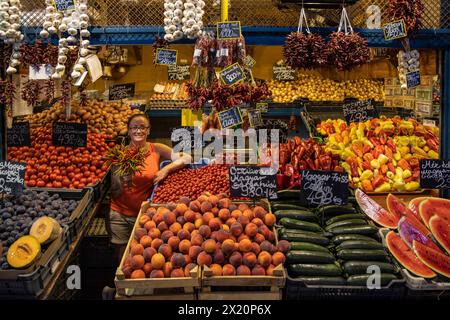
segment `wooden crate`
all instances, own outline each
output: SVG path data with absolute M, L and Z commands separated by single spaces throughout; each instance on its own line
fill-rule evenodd
M 115 299 L 122 300 L 196 300 L 196 291 L 200 286 L 200 268 L 196 267 L 190 271 L 190 277 L 166 278 L 126 279 L 122 271 L 123 264 L 130 251 L 131 242 L 134 236 L 135 229 L 139 227 L 139 219 L 147 210 L 151 206 L 151 202 L 143 202 L 124 254 L 120 264 L 116 271 L 115 284 L 117 294 Z

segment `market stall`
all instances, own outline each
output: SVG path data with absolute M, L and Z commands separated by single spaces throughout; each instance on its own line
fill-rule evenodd
M 393 0 L 331 2 L 325 6 L 307 1 L 213 1 L 191 0 L 140 1 L 47 1 L 5 0 L 0 2 L 1 109 L 0 196 L 0 298 L 64 299 L 96 296 L 100 299 L 102 287 L 114 285 L 115 300 L 235 300 L 370 299 L 445 298 L 450 296 L 450 213 L 447 199 L 450 186 L 449 139 L 450 16 L 445 1 Z M 172 171 L 147 192 L 135 220 L 119 265 L 113 262 L 109 216 L 117 190 L 110 190 L 111 179 L 128 180 L 127 190 L 136 190 L 132 178 L 141 175 L 149 150 L 129 146 L 131 129 L 139 133 L 149 129 L 148 142 L 162 143 L 191 156 L 192 163 Z M 73 264 L 90 275 L 81 288 L 65 286 Z M 106 227 L 98 233 L 106 241 L 93 244 L 87 235 L 96 223 Z M 129 117 L 144 113 L 151 119 L 148 125 L 130 127 Z M 179 163 L 167 161 L 152 165 L 155 172 Z M 86 252 L 96 246 L 105 261 L 96 264 L 96 255 Z M 115 274 L 107 283 L 93 274 Z

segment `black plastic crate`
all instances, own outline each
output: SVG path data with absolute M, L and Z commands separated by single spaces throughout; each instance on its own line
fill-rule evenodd
M 99 181 L 94 185 L 90 187 L 88 187 L 88 189 L 92 189 L 93 193 L 93 198 L 94 202 L 96 202 L 102 198 L 103 198 L 106 193 L 110 188 L 111 184 L 111 177 L 112 173 L 111 172 L 111 168 L 109 168 L 106 172 L 102 179 Z
M 62 234 L 51 244 L 40 260 L 36 262 L 35 266 L 32 272 L 26 273 L 26 270 L 21 275 L 19 270 L 16 277 L 5 276 L 1 275 L 11 271 L 0 272 L 0 299 L 8 299 L 20 297 L 22 299 L 36 299 L 42 292 L 50 281 L 59 264 L 66 256 L 69 250 L 70 245 L 69 236 L 69 231 L 67 227 L 65 227 Z

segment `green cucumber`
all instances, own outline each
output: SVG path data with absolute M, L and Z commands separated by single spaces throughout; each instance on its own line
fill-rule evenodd
M 311 222 L 317 222 L 319 221 L 319 217 L 314 213 L 310 211 L 304 210 L 279 210 L 274 213 L 278 221 L 279 220 L 283 218 L 289 218 L 301 220 Z
M 328 231 L 336 235 L 346 234 L 350 234 L 371 235 L 375 235 L 377 234 L 379 230 L 377 227 L 369 225 L 363 225 L 359 226 L 350 226 L 338 227 L 330 229 Z
M 365 274 L 361 275 L 354 275 L 347 278 L 347 284 L 350 286 L 362 286 L 366 287 L 368 283 L 368 281 L 373 282 L 372 278 L 370 278 L 374 276 L 371 274 Z M 392 282 L 392 281 L 398 279 L 395 275 L 387 273 L 381 273 L 380 276 L 380 285 L 382 286 L 386 286 Z
M 357 213 L 357 210 L 350 204 L 348 204 L 344 206 L 338 205 L 327 205 L 318 207 L 317 210 L 325 216 L 332 216 L 346 214 L 353 214 Z
M 329 244 L 329 239 L 320 235 L 316 234 L 312 232 L 308 232 L 304 231 L 305 232 L 295 232 L 297 233 L 288 232 L 280 233 L 280 239 L 282 240 L 286 240 L 290 242 L 306 242 L 325 246 Z
M 377 242 L 372 241 L 352 240 L 348 240 L 350 241 L 345 241 L 343 242 L 335 248 L 337 252 L 338 251 L 346 249 L 374 249 L 383 250 L 384 248 L 382 244 Z
M 303 193 L 299 190 L 281 190 L 277 192 L 277 199 L 280 200 L 296 200 L 301 199 L 300 195 Z
M 330 253 L 314 251 L 292 250 L 286 254 L 286 258 L 287 264 L 304 263 L 335 263 L 335 257 Z
M 271 204 L 271 208 L 274 212 L 282 210 L 295 210 L 308 211 L 308 209 L 304 207 L 295 204 L 285 203 L 274 203 L 276 204 Z
M 378 243 L 379 242 L 375 239 L 371 237 L 363 235 L 357 234 L 342 234 L 344 235 L 340 235 L 334 236 L 331 240 L 331 242 L 336 245 L 338 245 L 345 241 L 353 241 L 351 240 L 359 241 L 357 240 L 364 241 L 370 241 Z
M 336 255 L 337 257 L 338 258 L 347 261 L 353 260 L 362 261 L 387 261 L 388 254 L 383 250 L 379 250 L 357 249 L 343 249 L 345 250 L 338 251 Z
M 310 231 L 297 229 L 282 227 L 278 229 L 279 234 L 290 233 L 310 233 L 321 236 L 325 237 L 330 234 L 328 233 L 323 231 L 321 232 Z
M 348 261 L 342 264 L 343 271 L 350 276 L 353 275 L 357 275 L 368 274 L 368 268 L 372 266 L 378 266 L 380 269 L 381 273 L 389 273 L 393 274 L 397 271 L 394 265 L 388 263 L 372 261 Z
M 327 226 L 337 222 L 340 221 L 352 219 L 365 219 L 365 215 L 356 213 L 357 214 L 345 214 L 333 217 L 327 220 L 325 224 L 327 225 Z
M 326 248 L 322 246 L 316 244 L 305 242 L 292 242 L 290 243 L 291 247 L 291 250 L 298 250 L 315 251 L 329 253 L 330 251 Z
M 292 278 L 296 281 L 300 281 L 306 284 L 307 285 L 321 285 L 332 286 L 337 285 L 335 286 L 342 285 L 346 285 L 346 280 L 342 277 L 337 277 L 317 276 L 311 276 L 307 277 L 303 276 L 304 277 L 298 277 Z
M 293 264 L 288 266 L 288 272 L 294 276 L 338 276 L 342 275 L 342 269 L 336 264 Z
M 277 222 L 281 225 L 282 225 L 287 228 L 293 229 L 297 229 L 306 231 L 319 232 L 323 232 L 323 230 L 318 224 L 299 220 L 297 219 L 286 218 L 282 218 Z
M 329 231 L 335 228 L 340 227 L 349 226 L 368 225 L 367 221 L 362 219 L 351 219 L 347 220 L 339 221 L 327 226 L 324 230 Z

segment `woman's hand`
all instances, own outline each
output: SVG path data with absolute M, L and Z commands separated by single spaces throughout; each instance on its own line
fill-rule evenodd
M 166 168 L 162 168 L 164 169 L 159 170 L 156 175 L 154 179 L 154 184 L 157 184 L 161 182 L 168 176 L 169 172 Z

